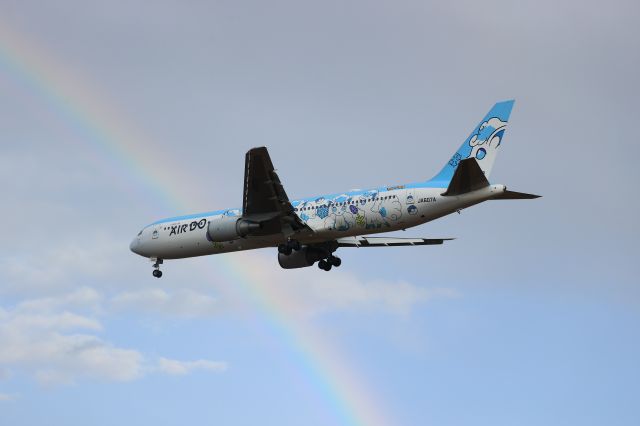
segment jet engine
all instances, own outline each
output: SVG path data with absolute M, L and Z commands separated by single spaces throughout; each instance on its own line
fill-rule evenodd
M 326 253 L 322 250 L 308 247 L 303 247 L 302 249 L 292 252 L 289 256 L 282 253 L 278 253 L 278 261 L 281 267 L 285 269 L 292 269 L 312 266 L 316 262 L 326 257 Z
M 222 216 L 222 217 L 210 220 L 207 229 L 207 237 L 213 242 L 223 242 L 245 237 L 250 234 L 261 229 L 261 224 L 256 222 L 251 221 L 241 218 L 243 217 Z

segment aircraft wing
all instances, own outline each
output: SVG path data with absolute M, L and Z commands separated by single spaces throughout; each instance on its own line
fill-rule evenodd
M 382 247 L 405 246 L 434 245 L 443 244 L 444 241 L 451 240 L 454 238 L 427 239 L 423 238 L 405 238 L 383 237 L 367 237 L 358 236 L 354 237 L 346 237 L 337 239 L 338 247 Z
M 243 194 L 243 217 L 260 222 L 268 221 L 279 222 L 281 228 L 278 233 L 290 226 L 295 231 L 306 227 L 295 214 L 292 206 L 275 170 L 266 147 L 251 148 L 246 154 L 245 163 L 245 172 Z

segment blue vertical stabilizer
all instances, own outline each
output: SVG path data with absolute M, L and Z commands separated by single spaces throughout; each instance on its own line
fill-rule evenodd
M 429 181 L 435 184 L 444 187 L 448 186 L 460 161 L 469 158 L 475 158 L 486 178 L 488 179 L 494 163 L 498 148 L 501 144 L 510 114 L 514 104 L 514 100 L 500 102 L 495 104 L 482 120 L 475 128 L 458 150 L 445 165 L 441 171 Z

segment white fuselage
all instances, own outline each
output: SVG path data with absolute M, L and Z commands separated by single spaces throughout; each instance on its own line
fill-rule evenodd
M 302 244 L 312 244 L 347 237 L 387 232 L 410 228 L 428 222 L 456 211 L 493 198 L 506 190 L 505 185 L 493 185 L 458 196 L 443 196 L 444 188 L 426 187 L 415 184 L 381 188 L 365 191 L 354 191 L 301 200 L 291 202 L 296 214 L 311 230 L 296 233 L 293 237 Z M 277 246 L 291 237 L 283 234 L 270 235 L 265 237 L 250 236 L 222 242 L 212 242 L 207 236 L 207 226 L 210 221 L 223 216 L 239 216 L 243 213 L 238 208 L 207 213 L 179 217 L 158 221 L 144 228 L 131 242 L 131 250 L 140 255 L 151 258 L 174 259 Z

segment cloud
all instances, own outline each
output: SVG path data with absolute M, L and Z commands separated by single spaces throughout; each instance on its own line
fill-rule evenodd
M 303 286 L 289 286 L 288 290 L 294 292 L 297 306 L 309 315 L 317 315 L 331 310 L 354 311 L 368 310 L 403 316 L 409 315 L 416 306 L 423 304 L 435 297 L 440 296 L 450 297 L 457 295 L 456 291 L 445 289 L 429 289 L 404 281 L 387 281 L 381 280 L 363 281 L 351 273 L 341 273 L 329 280 L 314 277 L 306 281 Z
M 202 370 L 212 372 L 222 372 L 228 370 L 228 364 L 224 362 L 207 360 L 185 361 L 181 361 L 164 358 L 160 358 L 158 362 L 158 370 L 169 375 L 185 375 L 197 370 Z
M 114 264 L 123 265 L 121 243 L 108 238 L 92 238 L 95 244 L 78 250 L 79 245 L 72 242 L 21 257 L 16 256 L 0 260 L 0 281 L 8 283 L 9 293 L 19 299 L 12 307 L 0 306 L 0 370 L 8 375 L 23 374 L 44 385 L 53 386 L 91 380 L 122 382 L 137 380 L 151 374 L 178 376 L 199 373 L 221 373 L 228 369 L 227 362 L 205 359 L 177 360 L 166 357 L 151 357 L 136 348 L 122 347 L 101 336 L 105 330 L 100 318 L 122 312 L 159 317 L 205 318 L 246 308 L 255 309 L 243 294 L 223 279 L 219 282 L 202 273 L 212 265 L 203 260 L 181 270 L 189 274 L 178 285 L 175 280 L 153 281 L 158 287 L 133 287 L 126 267 L 118 268 L 116 277 L 110 267 Z M 434 297 L 455 295 L 451 290 L 432 289 L 400 280 L 364 279 L 343 269 L 336 269 L 328 276 L 314 268 L 299 270 L 281 270 L 273 257 L 255 253 L 244 253 L 246 260 L 259 275 L 249 272 L 250 286 L 258 286 L 295 320 L 304 320 L 335 311 L 359 312 L 364 311 L 381 312 L 393 315 L 409 315 L 413 309 Z
M 3 402 L 10 402 L 16 400 L 18 396 L 15 394 L 0 393 L 0 403 Z
M 199 317 L 215 315 L 219 312 L 219 306 L 216 298 L 203 293 L 188 289 L 182 289 L 170 293 L 163 289 L 157 288 L 150 288 L 131 292 L 123 292 L 116 295 L 111 299 L 111 303 L 112 307 L 118 310 L 122 310 L 172 316 L 195 317 Z
M 143 356 L 136 350 L 115 347 L 86 331 L 99 331 L 103 327 L 96 319 L 66 311 L 59 313 L 35 312 L 32 307 L 39 302 L 35 302 L 30 308 L 30 312 L 25 312 L 21 305 L 11 310 L 0 310 L 0 366 L 10 369 L 14 368 L 31 373 L 42 383 L 70 383 L 79 378 L 97 378 L 112 381 L 125 381 L 132 380 L 140 376 L 142 371 Z
M 279 269 L 272 258 L 253 253 L 248 255 L 253 270 L 262 271 L 259 278 L 250 278 L 252 285 L 263 287 L 263 291 L 268 297 L 281 298 L 280 302 L 286 299 L 286 303 L 278 303 L 281 307 L 297 317 L 311 317 L 333 311 L 372 311 L 403 316 L 409 315 L 415 307 L 437 297 L 456 297 L 460 294 L 453 289 L 428 287 L 399 280 L 364 279 L 346 270 L 336 269 L 332 270 L 329 275 L 320 272 L 314 267 L 292 270 Z
M 99 302 L 102 298 L 94 289 L 84 288 L 65 295 L 24 301 L 12 308 L 0 308 L 0 370 L 8 374 L 14 370 L 22 372 L 33 377 L 41 384 L 48 385 L 68 384 L 87 379 L 122 382 L 132 381 L 151 373 L 184 374 L 197 370 L 223 372 L 227 367 L 226 363 L 203 360 L 193 361 L 179 361 L 161 357 L 159 362 L 153 362 L 141 352 L 135 349 L 118 347 L 94 334 L 103 330 L 103 324 L 90 314 L 80 314 L 69 310 L 75 306 L 81 306 L 83 302 L 90 302 L 96 311 L 100 311 Z
M 119 240 L 94 235 L 90 246 L 84 247 L 77 241 L 70 241 L 57 247 L 43 250 L 25 257 L 10 257 L 0 261 L 0 280 L 4 280 L 12 293 L 19 296 L 46 295 L 50 296 L 34 298 L 20 304 L 20 310 L 33 310 L 55 312 L 65 310 L 108 314 L 112 312 L 127 312 L 165 317 L 202 318 L 247 308 L 247 301 L 224 280 L 218 281 L 202 277 L 210 277 L 211 264 L 204 259 L 199 259 L 188 267 L 180 269 L 185 275 L 178 287 L 174 278 L 154 282 L 154 287 L 134 287 L 128 276 L 140 271 L 131 271 L 122 266 L 115 272 L 110 265 L 127 265 L 122 259 L 123 253 L 130 254 Z M 334 269 L 329 276 L 318 271 L 315 267 L 299 270 L 281 270 L 273 257 L 255 252 L 241 253 L 253 271 L 260 270 L 262 275 L 256 276 L 249 272 L 251 285 L 272 287 L 280 292 L 276 297 L 286 297 L 289 301 L 286 306 L 295 306 L 292 311 L 306 317 L 336 310 L 345 311 L 364 310 L 385 312 L 389 314 L 406 315 L 416 306 L 438 296 L 452 295 L 453 291 L 431 288 L 401 280 L 366 279 L 342 269 Z M 104 296 L 85 284 L 92 281 L 100 282 L 101 289 L 106 292 Z M 132 258 L 132 264 L 142 259 Z
M 82 287 L 76 290 L 58 297 L 49 297 L 34 299 L 29 299 L 22 302 L 17 305 L 16 310 L 20 312 L 50 312 L 62 309 L 74 308 L 79 309 L 99 310 L 102 301 L 102 297 L 95 289 L 88 287 Z
M 126 247 L 123 242 L 99 235 L 93 235 L 86 238 L 92 243 L 88 245 L 80 241 L 73 241 L 59 242 L 55 246 L 24 253 L 14 253 L 0 258 L 0 279 L 4 284 L 0 290 L 4 293 L 9 293 L 28 297 L 48 295 L 55 295 L 69 291 L 80 286 L 85 286 L 87 281 L 102 278 L 112 273 L 112 265 L 122 263 L 118 260 L 119 253 L 125 251 Z

